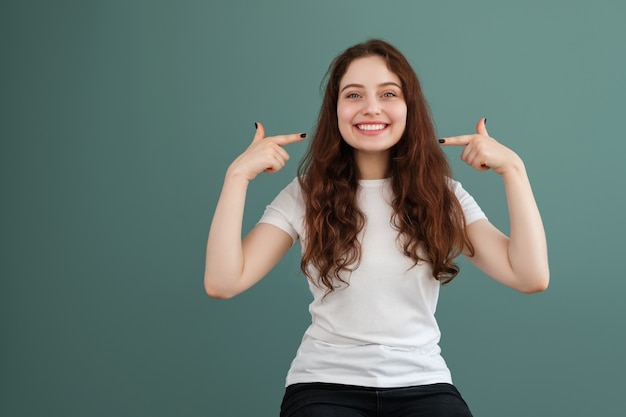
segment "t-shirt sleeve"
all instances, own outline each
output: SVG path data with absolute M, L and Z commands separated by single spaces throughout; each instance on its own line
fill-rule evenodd
M 462 187 L 461 183 L 455 180 L 451 180 L 451 185 L 456 196 L 461 205 L 463 211 L 465 216 L 466 222 L 466 226 L 478 220 L 483 219 L 487 219 L 485 214 L 472 196 Z
M 296 221 L 301 221 L 301 212 L 303 208 L 303 202 L 301 196 L 300 188 L 297 177 L 280 192 L 266 208 L 261 218 L 258 223 L 265 223 L 273 225 L 284 231 L 292 237 L 294 243 L 298 240 L 299 234 Z

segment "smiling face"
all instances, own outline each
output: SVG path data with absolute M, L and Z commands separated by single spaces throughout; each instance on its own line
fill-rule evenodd
M 402 91 L 402 85 L 398 76 L 389 70 L 385 61 L 382 57 L 375 55 L 356 59 L 349 65 L 339 84 L 339 94 L 337 104 L 338 127 L 344 141 L 354 149 L 356 160 L 363 177 L 384 177 L 389 158 L 389 149 L 401 139 L 406 126 L 407 106 Z

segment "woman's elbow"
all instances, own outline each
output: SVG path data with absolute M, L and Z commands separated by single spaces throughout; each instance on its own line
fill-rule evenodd
M 535 275 L 533 280 L 518 290 L 526 294 L 530 294 L 539 293 L 544 291 L 548 289 L 550 279 L 549 272 L 545 272 L 547 273 Z
M 219 299 L 224 300 L 229 299 L 234 297 L 234 294 L 230 294 L 216 289 L 212 287 L 205 285 L 205 291 L 208 296 L 215 299 Z
M 205 275 L 204 281 L 204 285 L 205 291 L 208 296 L 212 298 L 219 299 L 223 300 L 233 298 L 238 293 L 233 291 L 229 291 L 228 289 L 223 287 L 224 286 L 217 285 Z

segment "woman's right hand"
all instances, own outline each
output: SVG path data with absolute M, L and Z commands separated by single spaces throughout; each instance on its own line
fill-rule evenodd
M 265 129 L 261 123 L 256 123 L 257 127 L 256 133 L 251 144 L 242 154 L 235 159 L 228 169 L 227 176 L 240 177 L 244 178 L 250 181 L 256 177 L 261 172 L 275 173 L 284 167 L 285 163 L 289 160 L 289 155 L 282 146 L 301 141 L 306 138 L 306 133 L 274 136 L 265 138 Z
M 304 140 L 306 134 L 296 134 L 266 137 L 264 127 L 258 122 L 256 133 L 252 142 L 246 150 L 232 162 L 228 169 L 211 224 L 207 244 L 204 283 L 207 294 L 217 298 L 229 298 L 244 291 L 260 280 L 284 255 L 292 245 L 292 238 L 285 232 L 275 226 L 263 223 L 256 225 L 242 241 L 242 227 L 247 188 L 248 182 L 256 177 L 261 172 L 278 172 L 285 164 L 290 157 L 282 146 Z

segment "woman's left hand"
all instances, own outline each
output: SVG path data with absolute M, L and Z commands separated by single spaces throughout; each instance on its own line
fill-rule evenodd
M 465 146 L 460 158 L 469 165 L 478 170 L 483 171 L 490 169 L 501 175 L 505 174 L 508 170 L 520 164 L 521 160 L 517 154 L 494 139 L 490 137 L 485 126 L 486 118 L 481 118 L 478 122 L 476 128 L 476 134 L 456 136 L 443 138 L 438 141 L 444 146 Z

